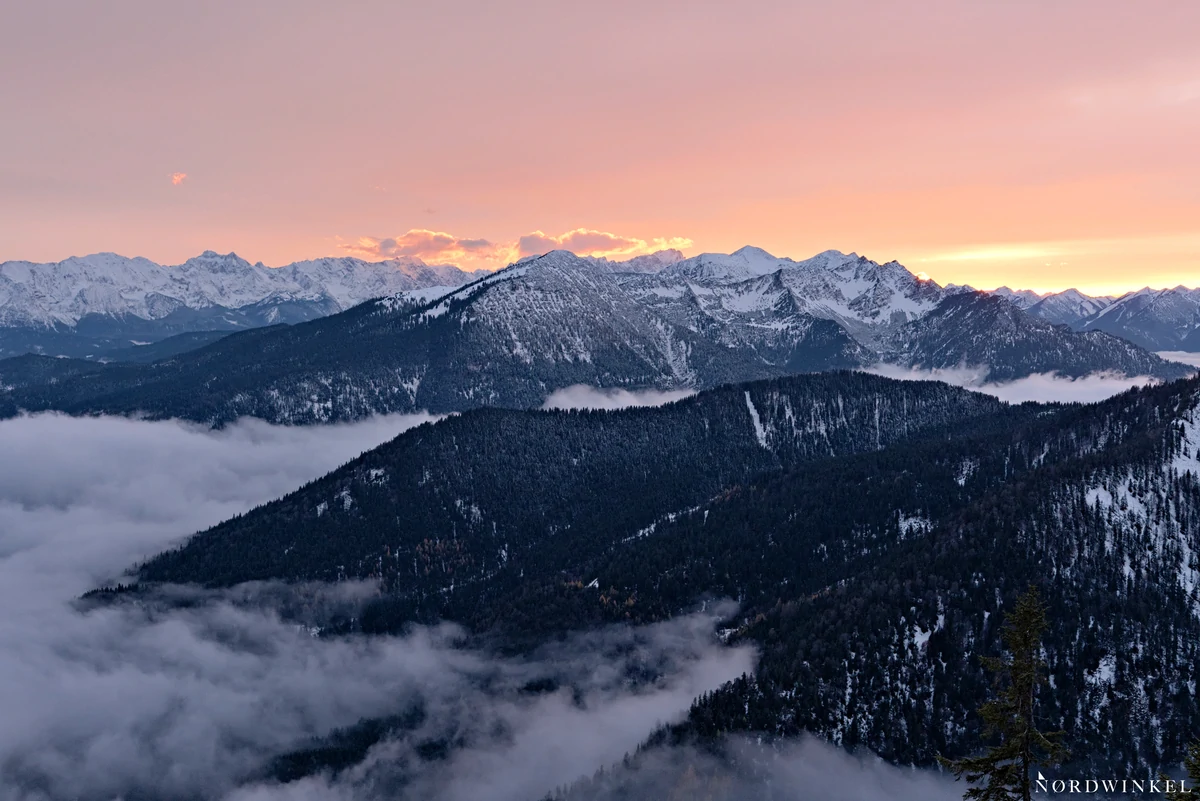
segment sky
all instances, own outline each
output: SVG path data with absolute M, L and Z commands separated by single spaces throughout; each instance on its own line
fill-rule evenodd
M 208 248 L 275 265 L 324 255 L 393 256 L 495 269 L 518 255 L 558 247 L 617 258 L 674 246 L 689 254 L 755 245 L 797 259 L 831 248 L 902 263 L 943 283 L 1112 292 L 1200 282 L 1200 4 L 1186 0 L 1130 4 L 1116 0 L 865 2 L 612 2 L 608 3 L 255 0 L 167 3 L 156 0 L 43 0 L 0 5 L 0 259 L 47 261 L 104 250 L 176 264 Z

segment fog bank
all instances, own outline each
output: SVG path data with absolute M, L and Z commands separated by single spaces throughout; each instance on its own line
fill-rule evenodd
M 131 564 L 200 529 L 294 489 L 428 417 L 388 417 L 341 426 L 279 427 L 246 420 L 218 432 L 180 423 L 41 415 L 0 422 L 0 453 L 22 457 L 0 459 L 0 722 L 0 799 L 223 798 L 234 792 L 292 791 L 263 779 L 269 760 L 361 719 L 422 711 L 417 729 L 382 743 L 358 772 L 350 772 L 330 785 L 390 796 L 401 783 L 412 798 L 526 798 L 585 774 L 635 748 L 657 722 L 683 715 L 694 696 L 754 667 L 751 650 L 723 648 L 713 636 L 713 612 L 642 629 L 617 627 L 573 638 L 522 659 L 465 648 L 456 627 L 417 628 L 402 637 L 314 637 L 329 615 L 352 613 L 377 591 L 371 583 L 289 586 L 261 583 L 218 592 L 176 587 L 94 608 L 74 602 L 79 593 L 119 578 Z M 456 745 L 447 758 L 430 761 L 418 746 L 441 738 Z M 281 617 L 282 606 L 305 616 L 299 621 Z
M 880 364 L 863 370 L 876 375 L 903 380 L 935 380 L 992 395 L 1002 400 L 1015 403 L 1030 401 L 1091 403 L 1103 400 L 1133 387 L 1156 383 L 1157 379 L 1145 376 L 1129 377 L 1117 374 L 1097 373 L 1079 378 L 1064 377 L 1057 374 L 1036 374 L 1008 382 L 989 382 L 985 380 L 987 368 L 963 368 L 923 370 Z

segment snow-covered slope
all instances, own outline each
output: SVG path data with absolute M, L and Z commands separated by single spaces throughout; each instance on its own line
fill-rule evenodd
M 1048 295 L 1025 309 L 1032 315 L 1051 323 L 1075 326 L 1083 320 L 1109 306 L 1115 298 L 1109 296 L 1089 296 L 1073 288 L 1061 292 Z
M 609 388 L 673 390 L 702 388 L 758 378 L 892 363 L 912 367 L 978 367 L 981 375 L 1003 380 L 1051 371 L 1077 377 L 1104 370 L 1174 379 L 1190 372 L 1104 332 L 1077 332 L 1036 319 L 1001 298 L 964 290 L 949 290 L 913 276 L 897 263 L 880 264 L 858 256 L 829 252 L 805 261 L 779 260 L 757 249 L 682 260 L 654 274 L 634 273 L 560 250 L 531 258 L 441 295 L 440 290 L 418 303 L 408 292 L 381 298 L 312 322 L 244 334 L 148 368 L 122 368 L 77 378 L 60 373 L 79 367 L 15 359 L 0 363 L 0 382 L 21 390 L 0 394 L 0 414 L 19 410 L 61 409 L 175 416 L 221 423 L 247 415 L 288 423 L 331 422 L 377 413 L 424 409 L 448 413 L 483 406 L 538 407 L 555 391 L 578 384 Z
M 1078 331 L 1105 331 L 1150 351 L 1200 351 L 1200 290 L 1179 286 L 1172 289 L 1157 289 L 1145 288 L 1119 296 L 1089 296 L 1075 289 L 1042 295 L 1028 290 L 1017 290 L 1001 287 L 988 293 L 1004 298 L 1029 314 L 1050 323 L 1066 325 Z
M 657 273 L 669 266 L 684 260 L 684 256 L 682 252 L 676 249 L 665 249 L 654 253 L 636 256 L 624 261 L 611 261 L 602 258 L 598 260 L 612 265 L 614 271 L 642 273 Z
M 1028 309 L 1038 303 L 1046 296 L 1038 293 L 1032 290 L 1022 289 L 1015 290 L 1006 286 L 1002 286 L 989 293 L 1006 299 L 1013 303 L 1022 309 Z
M 46 264 L 12 261 L 0 264 L 0 326 L 73 327 L 87 315 L 132 316 L 154 321 L 179 310 L 234 309 L 269 303 L 308 303 L 324 314 L 339 311 L 369 299 L 432 286 L 456 286 L 476 277 L 450 265 L 429 265 L 416 258 L 403 258 L 374 263 L 352 258 L 330 258 L 299 262 L 275 269 L 251 263 L 232 253 L 223 255 L 208 251 L 177 266 L 162 266 L 148 260 L 103 253 Z
M 1172 289 L 1158 290 L 1147 288 L 1127 294 L 1080 321 L 1077 327 L 1083 330 L 1101 330 L 1124 338 L 1142 347 L 1154 350 L 1179 350 L 1200 351 L 1200 288 L 1194 289 L 1180 286 Z
M 1109 371 L 1130 376 L 1147 375 L 1163 378 L 1178 378 L 1188 374 L 1186 368 L 1165 362 L 1157 356 L 1121 338 L 1099 331 L 1078 332 L 1035 317 L 1000 297 L 983 293 L 969 293 L 948 298 L 931 313 L 908 324 L 894 334 L 882 350 L 886 361 L 925 369 L 949 369 L 967 366 L 987 366 L 987 378 L 994 381 L 1006 381 L 1038 373 L 1054 373 L 1074 377 Z
M 796 327 L 805 330 L 816 320 L 832 321 L 868 349 L 898 326 L 928 313 L 953 292 L 930 281 L 920 280 L 897 262 L 880 264 L 855 254 L 826 251 L 802 262 L 776 257 L 759 248 L 745 247 L 731 254 L 703 254 L 671 265 L 655 275 L 630 277 L 624 283 L 630 291 L 668 319 L 699 328 L 721 325 L 726 342 L 750 344 L 777 337 Z
M 1073 288 L 1055 293 L 1038 293 L 1031 290 L 1016 290 L 1003 286 L 988 293 L 1005 299 L 1032 315 L 1048 322 L 1076 327 L 1085 319 L 1112 304 L 1115 298 L 1111 296 L 1089 296 Z

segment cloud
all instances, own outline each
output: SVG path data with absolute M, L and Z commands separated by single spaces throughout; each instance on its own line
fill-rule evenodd
M 890 765 L 868 755 L 858 757 L 810 736 L 766 746 L 742 736 L 728 737 L 717 751 L 684 746 L 650 748 L 635 755 L 627 766 L 614 761 L 606 766 L 603 780 L 587 782 L 587 790 L 570 797 L 595 801 L 660 801 L 664 799 L 704 798 L 717 801 L 956 801 L 962 797 L 964 785 L 942 774 Z M 256 785 L 232 794 L 231 801 L 295 801 L 378 798 L 385 793 L 347 775 L 335 781 L 321 776 L 286 785 Z M 515 799 L 509 792 L 503 764 L 496 785 L 454 785 L 440 788 L 427 798 L 454 801 L 482 798 Z M 523 797 L 529 801 L 545 796 L 531 792 Z M 421 796 L 395 793 L 401 801 Z M 593 772 L 579 778 L 594 779 Z
M 1156 354 L 1166 360 L 1187 364 L 1194 367 L 1200 368 L 1200 352 L 1172 351 L 1163 351 Z
M 387 259 L 402 257 L 417 257 L 427 262 L 450 263 L 506 261 L 512 260 L 513 250 L 503 245 L 497 245 L 483 238 L 460 238 L 448 233 L 422 229 L 412 229 L 402 235 L 384 238 L 362 237 L 353 243 L 339 242 L 339 248 L 354 255 L 368 258 Z
M 743 737 L 728 737 L 717 754 L 713 750 L 679 746 L 648 749 L 635 756 L 630 767 L 615 766 L 604 781 L 593 782 L 588 792 L 578 796 L 593 801 L 648 801 L 701 797 L 715 801 L 952 801 L 962 798 L 963 785 L 934 772 L 894 767 L 875 758 L 855 756 L 809 736 L 766 746 Z
M 438 799 L 444 801 L 531 801 L 621 759 L 635 750 L 657 724 L 680 719 L 695 696 L 753 668 L 753 653 L 745 648 L 727 649 L 714 644 L 713 622 L 734 610 L 731 604 L 717 608 L 642 628 L 614 627 L 577 636 L 543 649 L 526 660 L 490 660 L 487 695 L 465 681 L 458 687 L 462 697 L 449 704 L 444 698 L 427 726 L 408 736 L 397 736 L 377 746 L 363 763 L 332 781 L 319 777 L 292 787 L 251 787 L 233 798 L 328 796 L 328 792 L 354 798 Z M 443 737 L 448 730 L 468 745 L 435 764 L 422 763 L 416 751 L 420 742 Z M 525 697 L 511 691 L 547 675 L 563 686 L 559 690 Z M 664 677 L 649 688 L 634 691 L 633 675 L 649 670 Z
M 1073 402 L 1086 403 L 1100 401 L 1133 387 L 1156 383 L 1156 379 L 1144 376 L 1129 377 L 1107 373 L 1098 373 L 1080 378 L 1063 377 L 1056 374 L 1037 374 L 1009 382 L 986 382 L 987 368 L 965 368 L 924 370 L 881 364 L 864 369 L 868 373 L 903 380 L 935 380 L 989 394 L 1009 402 Z M 550 393 L 543 405 L 543 409 L 618 409 L 637 406 L 661 406 L 692 395 L 693 391 L 679 390 L 672 391 L 604 389 L 583 385 L 575 385 Z M 1193 358 L 1200 363 L 1200 354 L 1184 354 Z
M 660 406 L 694 395 L 695 391 L 685 390 L 673 390 L 669 391 L 647 390 L 603 389 L 580 384 L 557 390 L 549 395 L 543 405 L 542 409 L 596 409 L 609 410 L 633 407 Z
M 694 696 L 754 667 L 752 651 L 720 647 L 713 634 L 714 617 L 731 614 L 727 607 L 645 628 L 617 627 L 581 634 L 524 657 L 500 657 L 465 644 L 454 626 L 416 628 L 403 637 L 313 637 L 309 632 L 337 614 L 355 613 L 373 585 L 246 585 L 223 592 L 178 588 L 86 610 L 71 599 L 91 587 L 116 579 L 128 565 L 175 543 L 183 536 L 284 493 L 429 417 L 421 415 L 378 418 L 346 426 L 276 427 L 248 419 L 217 432 L 182 423 L 39 415 L 0 422 L 0 452 L 25 454 L 21 460 L 0 461 L 0 729 L 0 800 L 53 799 L 280 797 L 324 788 L 320 796 L 444 799 L 530 799 L 633 750 L 656 723 L 681 716 Z M 412 735 L 392 737 L 333 785 L 321 778 L 282 786 L 262 781 L 262 768 L 268 759 L 364 718 L 415 710 L 425 712 Z M 420 744 L 451 739 L 461 746 L 439 761 L 422 758 Z M 636 690 L 630 678 L 649 672 L 659 679 Z M 558 691 L 528 692 L 530 681 L 560 686 Z
M 539 230 L 521 237 L 517 244 L 520 257 L 543 254 L 556 249 L 564 249 L 580 255 L 614 258 L 626 258 L 668 249 L 686 249 L 692 246 L 692 240 L 680 237 L 658 238 L 645 240 L 592 229 L 578 228 L 557 236 L 548 235 Z
M 473 268 L 497 269 L 525 257 L 543 254 L 552 250 L 565 249 L 582 256 L 591 256 L 622 260 L 663 250 L 691 248 L 692 240 L 680 237 L 653 238 L 648 240 L 591 229 L 579 228 L 557 236 L 549 235 L 539 230 L 521 237 L 515 241 L 495 242 L 481 238 L 461 238 L 449 233 L 415 228 L 399 236 L 382 238 L 361 237 L 352 243 L 337 239 L 339 249 L 356 256 L 372 259 L 385 259 L 401 257 L 417 257 L 427 262 L 452 263 Z
M 181 172 L 176 172 L 171 174 L 170 179 L 173 185 L 178 186 L 188 177 L 187 173 Z
M 924 370 L 881 364 L 863 370 L 881 376 L 905 380 L 936 380 L 992 395 L 1005 401 L 1017 403 L 1028 401 L 1089 403 L 1100 401 L 1134 387 L 1157 383 L 1156 379 L 1145 376 L 1128 377 L 1120 374 L 1096 373 L 1080 378 L 1071 378 L 1049 373 L 1036 374 L 1009 382 L 999 383 L 985 381 L 988 370 L 984 368 L 963 368 Z

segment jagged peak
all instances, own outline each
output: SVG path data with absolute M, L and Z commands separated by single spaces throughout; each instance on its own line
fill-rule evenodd
M 656 251 L 652 253 L 640 255 L 614 263 L 620 270 L 649 273 L 659 272 L 663 269 L 686 259 L 684 255 L 679 249 L 670 248 Z
M 844 253 L 836 249 L 828 249 L 813 256 L 812 259 L 844 261 L 863 259 L 864 257 L 859 256 L 856 252 Z
M 227 266 L 234 265 L 238 267 L 251 268 L 251 263 L 242 258 L 232 251 L 226 254 L 221 254 L 211 250 L 205 250 L 200 254 L 185 261 L 182 266 L 192 266 L 202 264 Z

